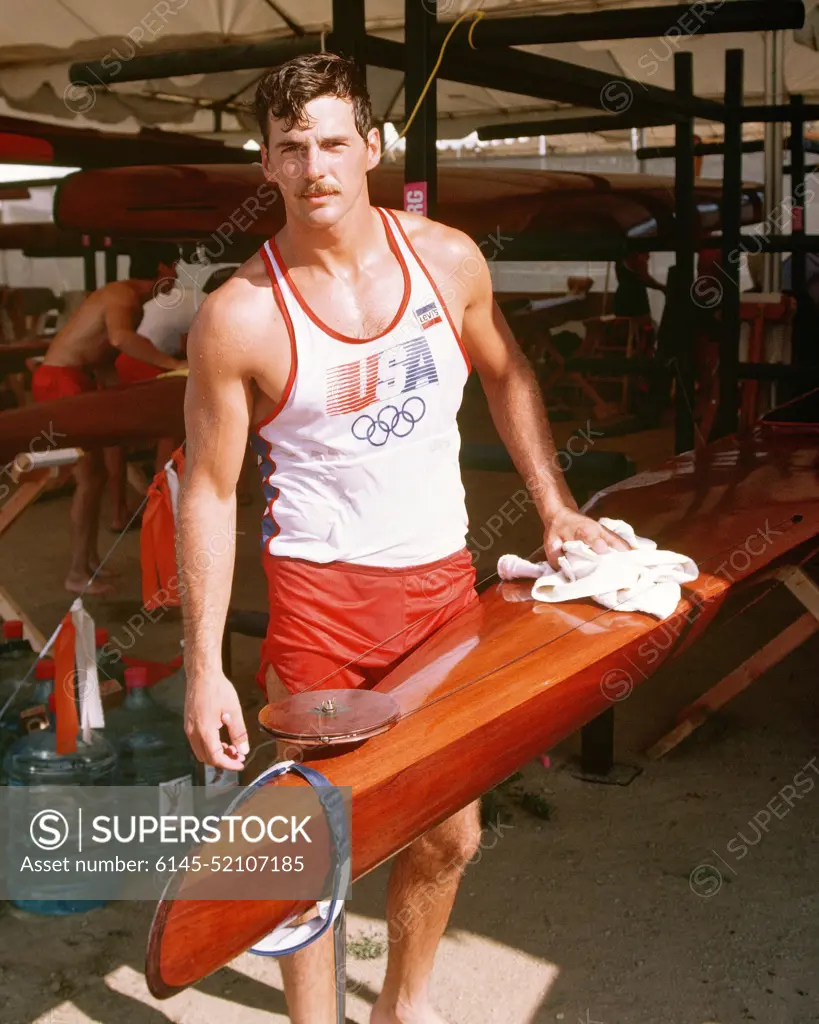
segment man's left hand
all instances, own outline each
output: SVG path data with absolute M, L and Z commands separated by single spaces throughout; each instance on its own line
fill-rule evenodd
M 603 554 L 610 550 L 627 551 L 630 547 L 624 540 L 592 519 L 565 505 L 546 524 L 544 536 L 544 552 L 549 563 L 554 569 L 558 568 L 558 558 L 562 553 L 564 541 L 579 540 L 584 542 L 596 553 Z

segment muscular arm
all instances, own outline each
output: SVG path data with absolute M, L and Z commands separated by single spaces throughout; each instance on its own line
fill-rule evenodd
M 222 671 L 221 646 L 232 583 L 235 555 L 236 497 L 235 490 L 243 459 L 251 416 L 250 385 L 244 377 L 225 314 L 213 299 L 203 307 L 190 332 L 188 346 L 190 372 L 185 396 L 186 462 L 179 508 L 177 550 L 184 625 L 186 672 L 188 680 L 186 703 L 186 729 L 197 757 L 207 763 L 226 768 L 240 768 L 243 760 L 233 753 L 246 754 L 248 748 L 238 698 Z M 232 744 L 221 742 L 218 729 L 227 724 Z
M 150 340 L 134 331 L 134 324 L 139 312 L 139 303 L 112 302 L 106 312 L 106 328 L 110 344 L 135 359 L 166 370 L 176 369 L 185 365 L 184 361 L 163 353 L 154 346 Z
M 534 502 L 544 526 L 544 551 L 554 567 L 566 539 L 582 539 L 598 551 L 626 547 L 622 541 L 594 521 L 580 514 L 556 458 L 556 450 L 538 382 L 532 369 L 494 300 L 489 269 L 479 249 L 463 235 L 461 244 L 477 259 L 479 269 L 470 280 L 465 301 L 462 340 L 481 381 L 494 423 Z

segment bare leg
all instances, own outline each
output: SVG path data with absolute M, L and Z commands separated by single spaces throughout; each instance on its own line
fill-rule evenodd
M 463 870 L 478 848 L 480 840 L 480 802 L 475 801 L 421 837 L 396 856 L 388 884 L 387 913 L 389 944 L 388 965 L 383 989 L 372 1011 L 370 1024 L 447 1024 L 431 1005 L 428 987 L 436 950 L 449 918 Z M 291 1024 L 336 1024 L 334 967 L 332 935 L 329 931 L 323 937 L 301 952 L 284 957 L 280 961 Z M 271 704 L 283 699 L 289 694 L 270 666 L 266 676 L 267 697 Z M 300 760 L 299 752 L 290 745 L 276 748 L 279 759 Z
M 130 515 L 127 505 L 127 487 L 125 454 L 122 446 L 104 448 L 105 466 L 108 472 L 109 490 L 113 510 L 111 528 L 116 531 L 122 531 L 130 520 Z
M 72 561 L 65 583 L 65 588 L 74 593 L 81 593 L 90 578 L 92 561 L 97 558 L 97 539 L 101 501 L 106 479 L 105 467 L 102 450 L 94 450 L 85 455 L 74 469 L 76 487 L 72 500 L 70 515 L 72 534 Z M 112 587 L 97 580 L 86 593 L 94 595 L 112 593 Z
M 156 474 L 163 470 L 165 466 L 170 459 L 173 452 L 182 442 L 175 438 L 161 438 L 157 444 L 154 470 Z
M 445 1024 L 432 1007 L 428 989 L 436 949 L 448 921 L 463 871 L 478 848 L 480 840 L 480 804 L 475 801 L 424 835 L 396 856 L 389 882 L 387 900 L 388 933 L 390 941 L 387 970 L 383 988 L 371 1014 L 371 1024 Z

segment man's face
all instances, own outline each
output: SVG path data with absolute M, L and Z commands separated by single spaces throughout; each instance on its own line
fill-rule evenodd
M 289 218 L 296 218 L 314 227 L 332 227 L 350 210 L 365 185 L 366 173 L 378 164 L 380 157 L 380 138 L 377 128 L 371 129 L 366 143 L 356 129 L 352 102 L 335 96 L 322 96 L 311 101 L 304 107 L 310 126 L 302 130 L 297 125 L 289 132 L 284 131 L 284 120 L 270 119 L 267 146 L 262 148 L 262 162 L 266 178 L 279 186 Z

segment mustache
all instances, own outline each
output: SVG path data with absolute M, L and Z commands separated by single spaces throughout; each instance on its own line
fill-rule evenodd
M 328 195 L 334 195 L 339 194 L 340 189 L 334 188 L 329 188 L 325 187 L 308 189 L 301 193 L 301 197 L 318 197 Z

